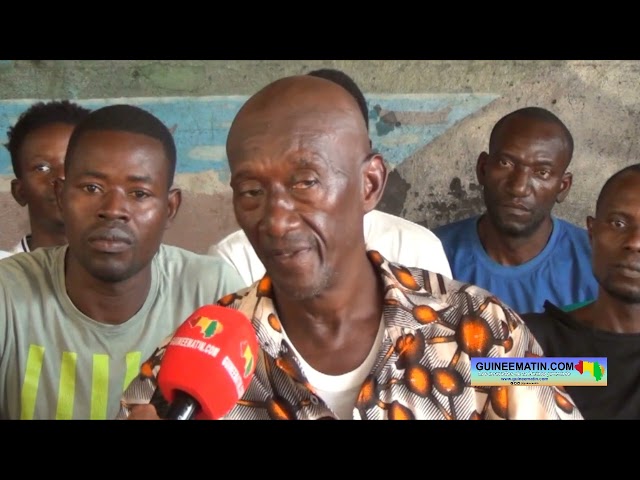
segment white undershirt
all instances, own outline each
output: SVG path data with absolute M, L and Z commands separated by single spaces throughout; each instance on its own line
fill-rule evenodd
M 340 375 L 327 375 L 316 370 L 307 363 L 295 348 L 283 328 L 282 332 L 284 337 L 299 360 L 301 368 L 309 383 L 316 391 L 318 395 L 336 415 L 340 419 L 353 419 L 353 411 L 358 393 L 364 381 L 373 368 L 384 337 L 384 320 L 382 320 L 370 352 L 362 364 L 354 370 Z

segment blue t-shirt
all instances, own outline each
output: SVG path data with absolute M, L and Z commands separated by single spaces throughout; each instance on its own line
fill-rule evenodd
M 454 279 L 476 285 L 487 290 L 511 307 L 518 313 L 542 312 L 545 300 L 549 300 L 552 304 L 563 306 L 595 299 L 598 291 L 598 284 L 593 275 L 591 263 L 591 251 L 587 231 L 563 220 L 554 217 L 552 234 L 545 248 L 535 257 L 527 263 L 516 266 L 503 266 L 492 259 L 485 251 L 478 236 L 477 225 L 479 215 L 464 220 L 439 227 L 433 230 L 440 239 L 450 263 Z

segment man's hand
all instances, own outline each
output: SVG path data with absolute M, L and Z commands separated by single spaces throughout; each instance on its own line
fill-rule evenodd
M 139 404 L 131 407 L 131 411 L 127 419 L 130 420 L 161 420 L 157 413 L 156 409 L 153 405 L 149 404 Z

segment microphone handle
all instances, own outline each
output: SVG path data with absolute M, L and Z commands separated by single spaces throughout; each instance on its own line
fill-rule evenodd
M 169 408 L 166 418 L 171 420 L 190 420 L 196 414 L 199 409 L 199 404 L 193 397 L 181 391 L 175 391 L 175 397 Z
M 155 407 L 158 415 L 161 419 L 166 419 L 170 405 L 163 396 L 160 390 L 157 386 L 151 399 L 149 403 Z

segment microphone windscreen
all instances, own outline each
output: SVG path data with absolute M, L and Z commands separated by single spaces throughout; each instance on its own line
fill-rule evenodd
M 195 419 L 217 419 L 227 414 L 244 393 L 250 382 L 254 373 L 258 356 L 258 342 L 253 326 L 247 317 L 239 311 L 216 305 L 206 305 L 197 309 L 176 331 L 166 349 L 158 376 L 158 387 L 169 404 L 173 401 L 178 390 L 187 394 L 198 402 L 200 410 Z

